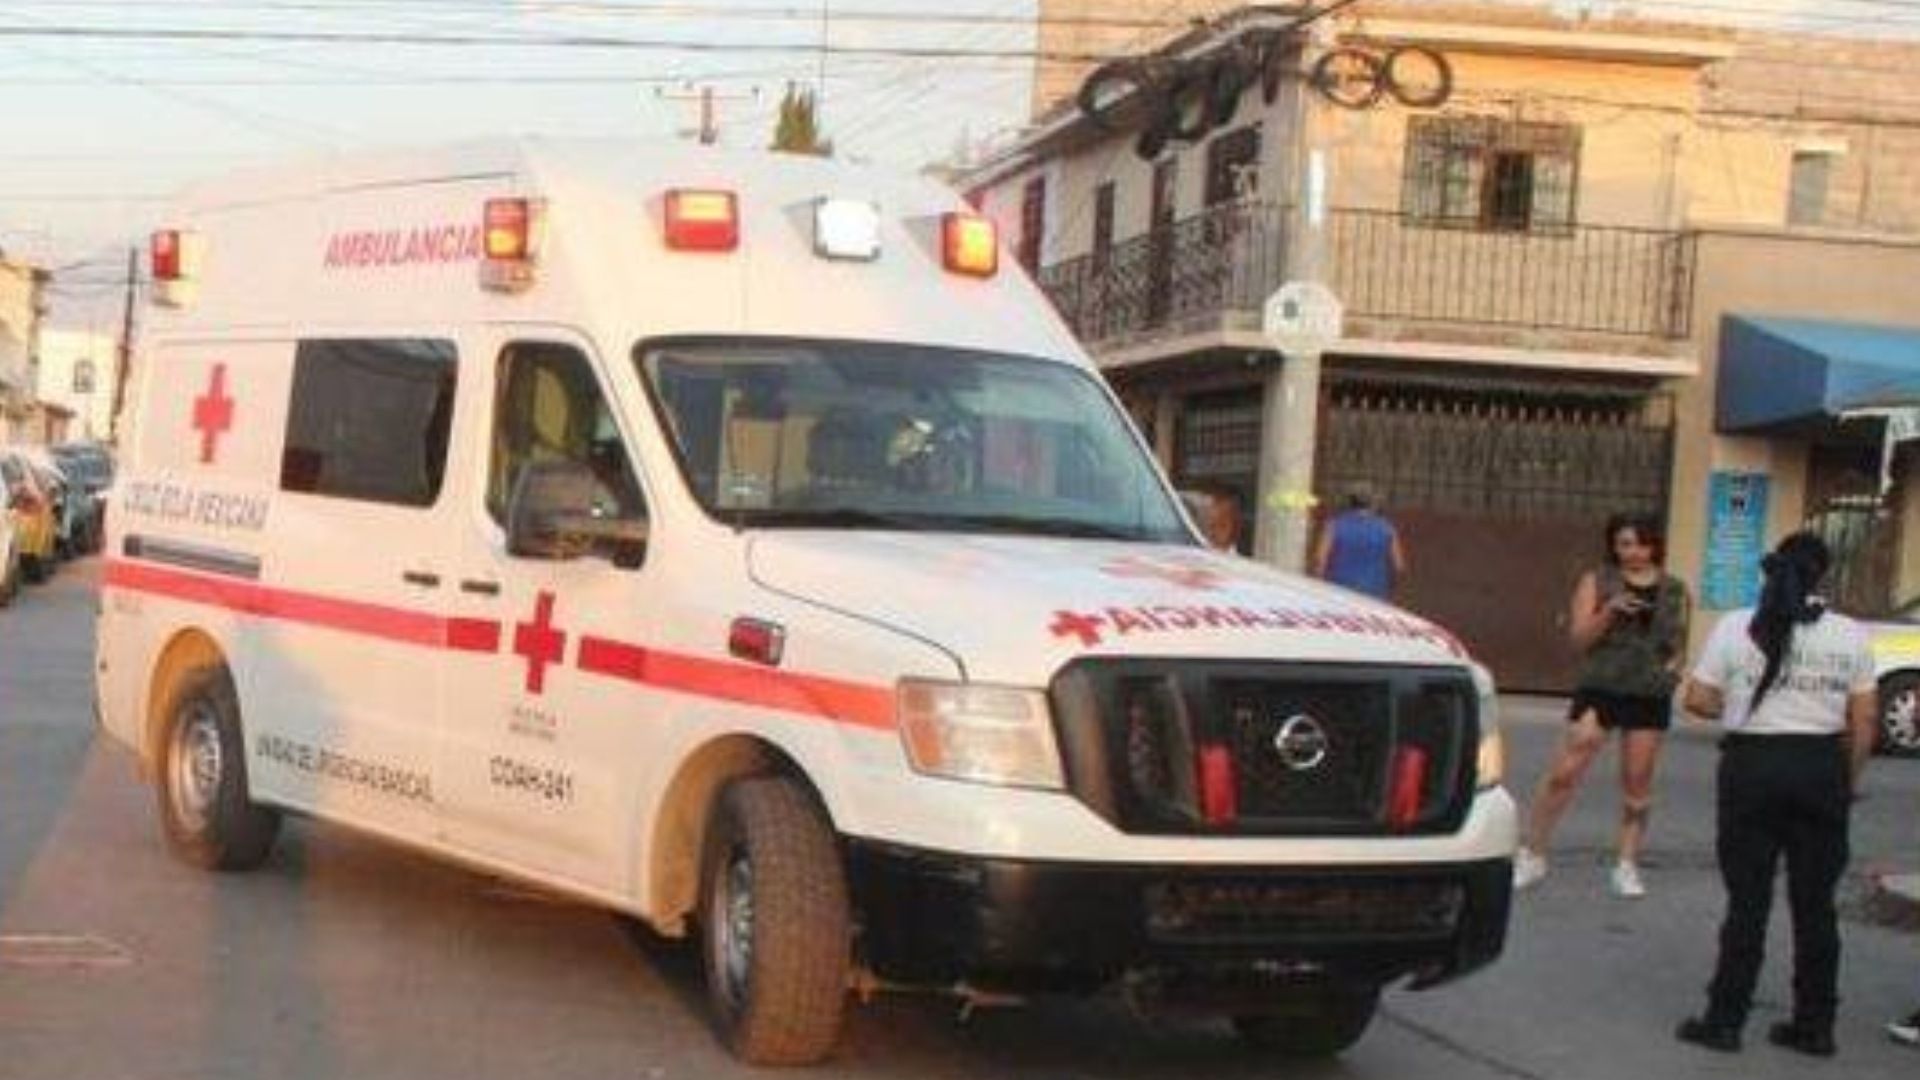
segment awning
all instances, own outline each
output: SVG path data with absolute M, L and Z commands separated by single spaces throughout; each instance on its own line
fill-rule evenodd
M 1920 326 L 1911 327 L 1797 319 L 1726 316 L 1720 336 L 1716 429 L 1724 433 L 1767 431 L 1827 423 L 1857 411 L 1920 406 Z

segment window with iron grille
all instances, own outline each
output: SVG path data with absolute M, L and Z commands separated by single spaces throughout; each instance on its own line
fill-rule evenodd
M 1031 272 L 1038 272 L 1045 222 L 1046 181 L 1044 176 L 1037 176 L 1027 181 L 1023 189 L 1021 211 L 1021 231 L 1017 252 L 1018 261 Z
M 1403 171 L 1402 212 L 1418 223 L 1511 231 L 1551 231 L 1567 229 L 1574 225 L 1581 136 L 1578 127 L 1564 124 L 1509 121 L 1487 117 L 1427 117 L 1413 117 L 1409 123 Z

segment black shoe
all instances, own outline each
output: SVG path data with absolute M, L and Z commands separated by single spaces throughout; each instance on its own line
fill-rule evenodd
M 1836 1054 L 1837 1048 L 1830 1028 L 1803 1025 L 1797 1022 L 1778 1022 L 1769 1027 L 1768 1037 L 1769 1043 L 1806 1055 L 1816 1057 L 1831 1057 Z
M 1676 1039 L 1722 1053 L 1733 1053 L 1741 1050 L 1741 1036 L 1739 1028 L 1734 1026 L 1713 1024 L 1699 1018 L 1690 1018 L 1681 1022 L 1675 1032 Z

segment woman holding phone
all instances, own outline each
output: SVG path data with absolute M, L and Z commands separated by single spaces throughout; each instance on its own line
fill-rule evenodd
M 1526 834 L 1514 862 L 1514 887 L 1524 889 L 1539 883 L 1548 874 L 1547 851 L 1553 832 L 1611 731 L 1621 733 L 1622 815 L 1617 837 L 1617 859 L 1609 880 L 1614 894 L 1629 899 L 1646 895 L 1638 863 L 1651 812 L 1653 779 L 1664 735 L 1671 723 L 1671 701 L 1683 660 L 1690 606 L 1685 584 L 1665 571 L 1663 537 L 1657 522 L 1649 515 L 1619 514 L 1607 522 L 1605 558 L 1600 567 L 1583 575 L 1574 589 L 1569 612 L 1569 635 L 1582 660 L 1565 733 L 1553 762 L 1534 793 Z

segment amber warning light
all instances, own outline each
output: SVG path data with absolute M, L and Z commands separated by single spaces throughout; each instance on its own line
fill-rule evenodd
M 483 212 L 484 260 L 482 266 L 482 281 L 488 288 L 510 292 L 522 290 L 530 286 L 534 279 L 534 265 L 538 257 L 544 223 L 544 204 L 541 200 L 524 198 L 487 199 Z
M 947 270 L 955 273 L 984 278 L 993 276 L 997 272 L 998 258 L 997 230 L 992 220 L 976 214 L 949 212 L 942 217 L 943 264 Z
M 727 252 L 735 249 L 739 242 L 738 203 L 734 192 L 716 190 L 672 189 L 666 193 L 664 204 L 666 242 L 669 248 L 685 251 Z

